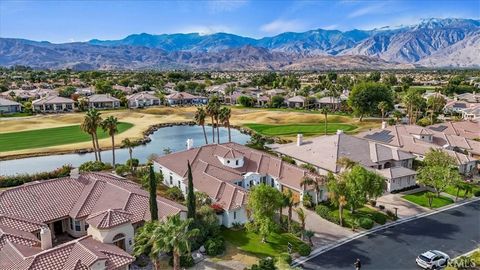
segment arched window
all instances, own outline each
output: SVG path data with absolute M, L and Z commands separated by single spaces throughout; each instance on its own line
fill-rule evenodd
M 122 233 L 120 233 L 113 237 L 112 242 L 113 244 L 117 246 L 123 250 L 125 250 L 125 235 Z

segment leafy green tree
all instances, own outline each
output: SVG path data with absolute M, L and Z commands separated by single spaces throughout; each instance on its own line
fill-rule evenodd
M 196 124 L 202 126 L 205 142 L 205 144 L 208 144 L 208 141 L 205 129 L 205 120 L 207 116 L 207 114 L 204 108 L 202 107 L 198 107 L 194 117 Z
M 279 108 L 283 106 L 285 101 L 284 97 L 279 95 L 276 95 L 271 98 L 270 106 L 273 108 Z
M 359 165 L 354 165 L 351 170 L 343 172 L 340 177 L 344 179 L 345 183 L 345 187 L 347 191 L 347 198 L 348 204 L 351 208 L 352 213 L 358 208 L 364 205 L 369 199 L 376 198 L 384 192 L 385 180 L 380 176 L 374 172 L 370 171 Z
M 374 82 L 379 82 L 381 78 L 381 73 L 378 71 L 374 71 L 369 74 L 368 80 Z
M 384 82 L 388 85 L 390 86 L 394 86 L 397 85 L 398 81 L 395 75 L 396 74 L 391 73 L 386 77 Z
M 59 90 L 58 95 L 62 97 L 69 98 L 76 92 L 76 88 L 72 86 L 68 86 Z
M 115 154 L 115 134 L 118 133 L 118 120 L 116 117 L 112 116 L 108 116 L 107 118 L 102 121 L 101 125 L 103 130 L 108 133 L 111 138 L 112 146 L 112 163 L 114 169 L 116 165 Z
M 262 242 L 266 242 L 266 237 L 277 228 L 274 219 L 275 213 L 282 203 L 282 197 L 280 192 L 275 188 L 264 184 L 260 184 L 252 188 L 249 195 L 248 200 L 247 206 L 251 214 L 252 220 L 250 225 L 246 227 L 250 229 L 250 230 L 254 230 L 259 232 L 262 237 Z
M 188 160 L 187 165 L 187 174 L 188 182 L 187 203 L 187 217 L 190 218 L 195 219 L 196 217 L 196 200 L 194 191 L 194 187 L 191 166 Z
M 328 72 L 327 75 L 327 79 L 331 82 L 336 81 L 337 79 L 337 73 L 333 72 Z
M 173 216 L 169 216 L 165 222 L 154 221 L 148 222 L 142 227 L 140 228 L 135 237 L 134 252 L 136 256 L 147 253 L 154 263 L 156 269 L 160 269 L 158 257 L 161 253 L 168 253 L 172 252 L 173 256 L 173 269 L 177 270 L 181 269 L 180 262 L 180 256 L 186 253 L 190 253 L 190 241 L 199 234 L 199 229 L 191 229 L 192 219 L 182 220 L 178 214 Z
M 423 164 L 425 165 L 418 170 L 417 180 L 424 185 L 432 187 L 435 191 L 438 198 L 443 191 L 450 185 L 455 185 L 462 181 L 462 179 L 456 167 L 455 159 L 446 152 L 442 150 L 438 149 L 433 149 L 426 153 Z
M 149 165 L 149 200 L 151 219 L 153 221 L 158 221 L 158 214 L 157 193 L 157 179 L 153 169 L 153 165 Z
M 329 192 L 329 196 L 333 205 L 337 206 L 339 209 L 339 217 L 340 225 L 343 226 L 343 210 L 347 203 L 348 190 L 347 189 L 345 179 L 342 177 L 338 177 L 338 179 L 331 173 L 330 172 L 327 176 L 327 187 Z
M 238 99 L 238 103 L 245 107 L 253 107 L 254 103 L 254 99 L 252 97 L 241 95 Z
M 383 101 L 387 103 L 389 106 L 393 106 L 393 96 L 391 90 L 386 86 L 380 83 L 372 82 L 361 82 L 353 87 L 348 99 L 348 104 L 352 109 L 355 114 L 359 116 L 361 122 L 365 115 L 376 113 L 378 110 L 378 104 Z

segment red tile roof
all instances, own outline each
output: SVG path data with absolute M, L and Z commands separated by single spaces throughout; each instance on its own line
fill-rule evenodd
M 127 223 L 131 222 L 132 214 L 126 211 L 118 209 L 110 209 L 103 211 L 90 215 L 86 220 L 88 224 L 96 228 L 101 229 L 106 229 L 121 225 Z

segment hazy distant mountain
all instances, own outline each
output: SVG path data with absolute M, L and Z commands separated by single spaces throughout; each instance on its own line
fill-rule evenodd
M 480 67 L 479 55 L 480 41 L 480 21 L 468 19 L 426 19 L 416 25 L 395 27 L 388 26 L 367 31 L 359 30 L 345 31 L 317 29 L 301 33 L 286 32 L 272 37 L 256 39 L 225 33 L 202 35 L 196 33 L 151 35 L 145 33 L 132 35 L 120 40 L 92 40 L 81 43 L 56 44 L 19 39 L 0 38 L 0 65 L 9 66 L 19 64 L 40 68 L 111 69 L 171 69 L 175 68 L 198 69 L 324 69 L 373 68 L 401 68 L 417 66 L 446 67 Z

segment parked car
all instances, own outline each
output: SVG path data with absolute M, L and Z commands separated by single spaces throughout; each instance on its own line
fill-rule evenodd
M 430 250 L 428 251 L 423 253 L 416 258 L 416 262 L 418 266 L 422 267 L 424 269 L 438 269 L 442 268 L 446 266 L 450 258 L 446 253 L 436 250 Z

